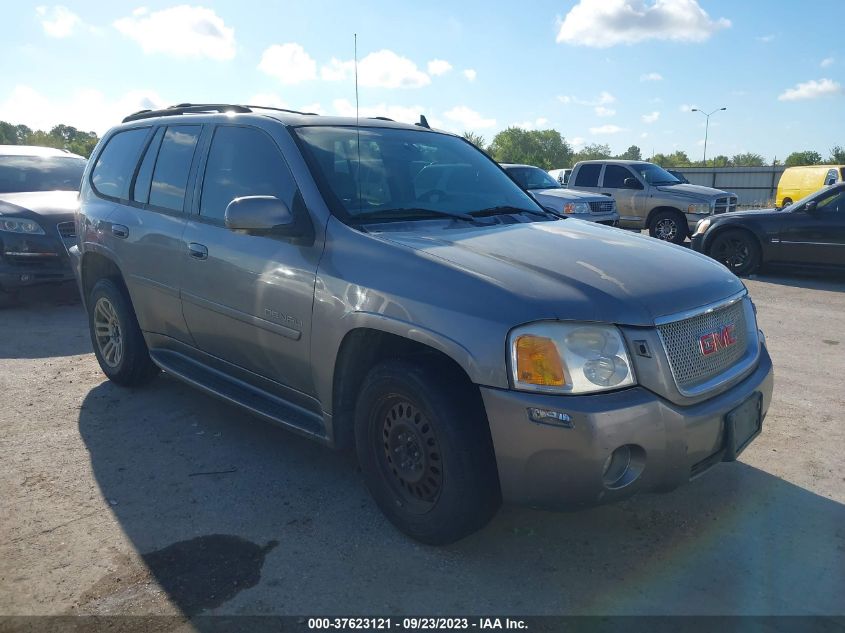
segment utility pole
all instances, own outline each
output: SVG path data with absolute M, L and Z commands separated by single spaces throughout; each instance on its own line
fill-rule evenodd
M 692 108 L 690 112 L 698 112 L 702 114 L 706 117 L 705 139 L 704 144 L 703 166 L 706 167 L 706 157 L 707 147 L 709 128 L 709 119 L 711 115 L 719 111 L 725 111 L 727 107 L 723 107 L 715 110 L 709 113 L 705 113 L 705 112 L 697 108 Z

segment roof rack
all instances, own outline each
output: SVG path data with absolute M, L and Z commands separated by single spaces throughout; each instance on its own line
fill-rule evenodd
M 289 113 L 294 114 L 306 115 L 311 116 L 320 116 L 316 113 L 312 112 L 306 112 L 276 107 L 256 105 L 246 105 L 241 107 L 253 109 L 259 109 L 270 110 Z
M 189 113 L 227 112 L 246 113 L 251 112 L 250 107 L 231 104 L 198 104 L 182 103 L 164 109 L 156 110 L 145 109 L 131 114 L 123 119 L 123 123 L 139 120 L 163 116 L 174 116 Z

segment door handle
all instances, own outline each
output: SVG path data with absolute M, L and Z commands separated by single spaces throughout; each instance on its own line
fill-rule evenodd
M 203 260 L 207 259 L 208 255 L 208 250 L 206 246 L 201 244 L 192 242 L 188 244 L 189 255 L 194 258 L 198 259 Z
M 114 236 L 122 239 L 126 239 L 129 235 L 129 230 L 126 226 L 119 224 L 111 224 L 111 231 Z

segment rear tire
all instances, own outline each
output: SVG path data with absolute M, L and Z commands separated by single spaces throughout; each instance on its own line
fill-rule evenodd
M 748 275 L 756 271 L 760 263 L 760 248 L 755 238 L 746 230 L 726 230 L 715 237 L 708 253 L 712 257 L 724 265 L 735 274 L 739 276 Z
M 666 210 L 658 212 L 653 216 L 649 228 L 649 233 L 651 237 L 676 244 L 683 244 L 687 236 L 688 229 L 685 217 L 678 212 Z
M 88 299 L 89 330 L 95 354 L 103 373 L 112 381 L 121 385 L 131 387 L 146 384 L 156 376 L 159 369 L 152 361 L 126 291 L 111 279 L 100 279 L 93 288 Z
M 372 369 L 364 381 L 355 409 L 355 430 L 356 452 L 366 485 L 381 510 L 396 527 L 410 537 L 427 544 L 442 545 L 456 541 L 485 526 L 501 506 L 501 494 L 490 432 L 480 399 L 467 392 L 472 386 L 458 386 L 466 382 L 432 366 L 395 359 L 383 362 Z
M 793 203 L 792 199 L 787 197 L 783 199 L 781 208 L 784 208 L 791 205 Z

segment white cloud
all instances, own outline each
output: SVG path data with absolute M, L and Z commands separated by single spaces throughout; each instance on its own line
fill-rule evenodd
M 659 119 L 660 115 L 660 111 L 654 111 L 641 117 L 641 118 L 644 123 L 649 124 L 655 123 Z
M 439 59 L 435 59 L 428 62 L 427 67 L 428 73 L 433 76 L 440 76 L 452 70 L 452 65 L 447 61 Z
M 571 139 L 570 143 L 574 149 L 578 149 L 582 147 L 586 144 L 586 140 L 582 137 L 575 137 Z
M 213 9 L 199 6 L 180 5 L 151 13 L 145 6 L 135 10 L 130 16 L 116 20 L 113 24 L 116 29 L 126 36 L 140 44 L 145 53 L 164 53 L 175 57 L 208 58 L 219 60 L 233 59 L 236 52 L 234 29 L 226 26 L 224 22 Z
M 116 99 L 108 99 L 98 90 L 87 88 L 78 89 L 72 94 L 61 99 L 61 107 L 57 107 L 57 99 L 53 96 L 49 97 L 26 85 L 16 85 L 0 104 L 0 120 L 18 124 L 24 124 L 34 129 L 48 130 L 61 122 L 85 131 L 93 131 L 102 136 L 110 127 L 120 123 L 123 117 L 142 109 L 158 109 L 167 105 L 155 91 L 141 90 L 131 91 Z
M 477 74 L 476 70 L 472 69 L 465 69 L 463 72 L 464 77 L 471 82 L 475 81 L 476 77 L 477 79 Z
M 640 81 L 643 82 L 661 81 L 664 78 L 659 73 L 655 72 L 650 72 L 640 76 Z
M 682 112 L 689 112 L 693 110 L 693 109 L 697 109 L 698 106 L 695 105 L 683 104 L 678 109 Z
M 270 93 L 257 93 L 252 95 L 246 103 L 252 105 L 266 106 L 285 109 L 289 109 L 292 107 L 277 95 Z
M 600 117 L 610 117 L 616 115 L 616 110 L 602 106 L 596 106 L 594 110 L 595 114 Z
M 44 6 L 36 6 L 36 12 L 40 19 L 43 30 L 48 36 L 56 38 L 63 38 L 71 36 L 75 28 L 83 23 L 81 18 L 64 6 L 60 5 L 50 7 Z
M 517 123 L 512 124 L 512 127 L 518 127 L 527 130 L 534 130 L 542 128 L 547 125 L 548 119 L 544 117 L 539 117 L 534 120 L 529 120 Z
M 595 107 L 609 104 L 616 101 L 616 97 L 607 91 L 602 91 L 595 99 L 585 99 L 572 96 L 561 95 L 556 98 L 561 102 L 565 104 L 574 103 L 580 105 Z
M 764 43 L 768 43 L 772 42 L 775 38 L 775 34 L 766 34 L 768 35 L 760 36 L 756 37 L 755 39 L 760 42 Z
M 835 59 L 832 57 L 828 57 L 823 59 L 820 63 L 820 67 L 825 68 L 830 66 L 834 63 Z
M 463 127 L 464 130 L 473 130 L 491 128 L 496 125 L 496 120 L 492 118 L 485 118 L 482 115 L 466 106 L 456 106 L 451 109 L 443 113 L 443 116 L 450 121 Z
M 705 41 L 719 29 L 730 27 L 731 22 L 723 17 L 713 21 L 695 0 L 655 0 L 651 3 L 644 0 L 580 0 L 561 21 L 557 41 L 571 44 L 603 48 L 621 44 L 632 44 L 652 39 L 699 42 Z
M 589 128 L 590 133 L 595 135 L 615 134 L 625 130 L 617 125 L 608 124 L 603 126 L 593 127 Z
M 306 52 L 302 46 L 296 43 L 273 44 L 264 51 L 258 67 L 264 73 L 276 78 L 283 84 L 290 85 L 317 78 L 317 65 L 314 59 Z
M 390 50 L 385 49 L 369 54 L 358 62 L 358 80 L 360 85 L 368 87 L 391 88 L 418 88 L 430 84 L 431 80 L 428 74 L 420 70 L 414 62 Z M 321 77 L 328 81 L 338 81 L 353 78 L 355 65 L 353 60 L 344 61 L 333 58 L 330 62 L 321 68 Z
M 419 122 L 421 114 L 425 114 L 426 109 L 421 106 L 404 106 L 390 105 L 383 103 L 374 105 L 361 107 L 359 111 L 359 116 L 363 118 L 374 117 L 386 117 L 398 121 L 406 123 L 415 123 Z M 334 113 L 339 116 L 354 117 L 356 112 L 354 102 L 347 99 L 335 99 L 332 104 Z
M 643 132 L 640 134 L 640 138 L 644 139 L 648 137 L 648 133 L 647 132 Z
M 842 86 L 837 82 L 830 79 L 823 78 L 818 80 L 812 80 L 798 84 L 794 87 L 786 90 L 778 96 L 778 100 L 783 101 L 789 101 L 813 99 L 842 93 Z

